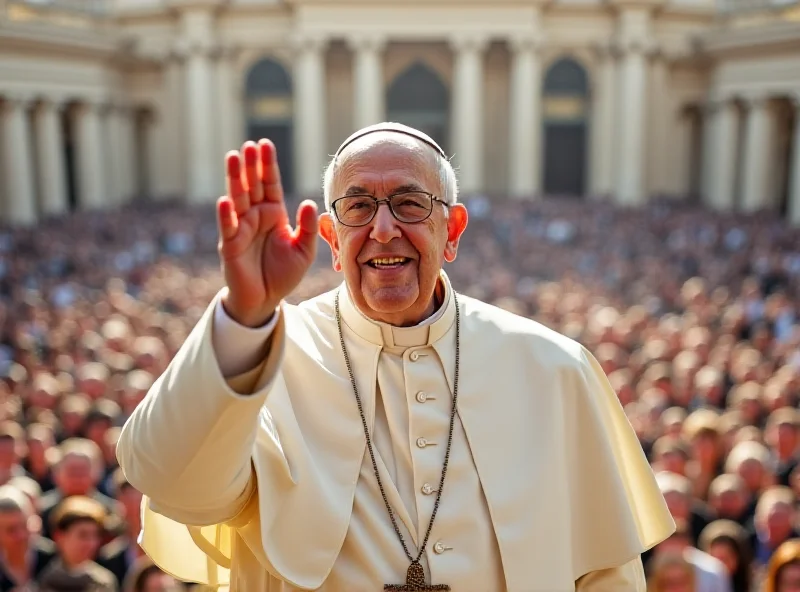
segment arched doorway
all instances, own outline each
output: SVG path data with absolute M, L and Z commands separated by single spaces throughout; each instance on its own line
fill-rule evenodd
M 431 69 L 419 61 L 410 66 L 396 77 L 389 87 L 386 101 L 389 120 L 411 126 L 426 133 L 447 152 L 449 111 L 449 91 L 438 75 Z
M 290 195 L 294 190 L 293 148 L 292 143 L 293 127 L 293 114 L 292 87 L 290 75 L 282 65 L 271 59 L 267 58 L 261 60 L 250 69 L 246 82 L 246 99 L 247 139 L 255 141 L 265 137 L 275 143 L 284 191 Z
M 543 108 L 545 146 L 544 181 L 544 189 L 547 194 L 580 196 L 584 194 L 586 189 L 587 142 L 588 136 L 588 120 L 590 108 L 588 80 L 584 68 L 573 59 L 565 58 L 557 61 L 550 67 L 545 76 Z

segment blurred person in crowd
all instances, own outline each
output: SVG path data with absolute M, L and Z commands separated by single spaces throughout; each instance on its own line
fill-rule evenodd
M 653 559 L 648 567 L 649 575 L 647 579 L 647 592 L 699 592 L 696 582 L 696 577 L 694 566 L 686 559 L 682 553 L 664 553 Z
M 773 462 L 769 451 L 766 446 L 757 441 L 747 440 L 742 440 L 735 445 L 726 459 L 724 468 L 726 473 L 739 475 L 742 479 L 752 500 L 756 500 L 763 490 L 774 484 Z M 743 433 L 741 429 L 739 436 Z
M 20 448 L 24 440 L 24 431 L 16 422 L 10 421 L 5 421 L 0 426 L 0 485 L 6 484 L 11 479 L 16 476 L 25 475 L 24 469 L 20 463 Z
M 701 534 L 698 546 L 701 550 L 716 558 L 724 564 L 730 577 L 732 592 L 750 592 L 753 578 L 752 567 L 752 553 L 747 532 L 741 525 L 733 521 L 721 519 L 713 522 L 706 527 Z
M 683 433 L 684 437 L 691 447 L 691 456 L 692 460 L 687 475 L 693 483 L 693 494 L 699 499 L 706 499 L 709 487 L 714 478 L 718 475 L 722 466 L 722 444 L 719 429 L 719 414 L 709 409 L 698 409 L 690 414 L 686 419 L 683 426 Z
M 443 500 L 439 541 L 431 539 L 434 554 L 460 554 L 467 562 L 439 564 L 436 575 L 454 588 L 497 590 L 535 585 L 544 589 L 607 590 L 610 586 L 644 591 L 640 553 L 672 532 L 673 524 L 636 437 L 600 365 L 585 347 L 520 317 L 457 294 L 441 266 L 454 260 L 469 215 L 457 200 L 455 175 L 444 152 L 425 134 L 398 124 L 381 124 L 350 136 L 335 155 L 325 176 L 326 210 L 318 219 L 314 203 L 304 202 L 298 210 L 296 231 L 289 228 L 273 143 L 266 140 L 227 156 L 229 195 L 218 201 L 220 252 L 226 282 L 174 359 L 124 426 L 118 445 L 119 462 L 131 483 L 146 495 L 143 546 L 170 573 L 187 568 L 163 550 L 185 539 L 186 525 L 207 524 L 237 541 L 231 550 L 222 543 L 201 540 L 191 569 L 217 571 L 210 556 L 229 557 L 232 577 L 243 587 L 366 589 L 404 580 L 410 589 L 430 582 L 426 535 L 409 551 L 419 504 Z M 334 269 L 344 273 L 344 285 L 297 307 L 284 304 L 314 262 L 318 231 L 331 247 Z M 423 410 L 406 406 L 410 388 L 416 404 L 439 417 L 422 435 L 411 418 Z M 500 300 L 514 289 L 514 274 L 497 268 L 491 278 Z M 441 479 L 426 485 L 420 472 L 442 462 Z M 372 435 L 360 397 L 377 413 Z M 535 378 L 546 397 L 531 397 L 528 370 Z M 298 465 L 307 478 L 292 480 L 286 469 Z M 394 468 L 385 482 L 380 476 L 378 461 Z M 296 436 L 278 443 L 275 434 L 286 429 Z M 557 470 L 548 475 L 522 468 L 535 466 Z M 448 465 L 455 482 L 443 487 Z M 544 454 L 541 465 L 530 456 Z
M 800 539 L 793 539 L 784 542 L 775 551 L 767 567 L 763 581 L 762 592 L 800 592 Z
M 130 485 L 121 469 L 117 468 L 112 476 L 115 499 L 121 504 L 125 532 L 101 548 L 98 557 L 98 563 L 112 572 L 117 579 L 122 586 L 128 572 L 139 558 L 146 556 L 137 541 L 141 528 L 141 512 L 142 494 Z
M 739 475 L 726 473 L 716 477 L 709 487 L 709 505 L 718 518 L 731 520 L 746 528 L 751 529 L 756 504 L 751 503 L 751 496 L 744 482 Z
M 55 445 L 55 439 L 52 427 L 41 423 L 35 423 L 28 426 L 27 433 L 27 456 L 24 463 L 25 470 L 39 485 L 44 493 L 55 488 L 52 477 L 52 458 Z
M 70 438 L 80 437 L 86 417 L 91 409 L 91 404 L 84 395 L 78 394 L 68 394 L 61 402 L 58 413 L 59 419 L 59 431 L 56 437 L 57 442 L 60 443 Z
M 52 542 L 37 535 L 39 517 L 35 513 L 33 505 L 26 495 L 11 485 L 0 486 L 0 592 L 10 592 L 23 587 L 36 579 L 56 554 L 56 549 Z
M 751 535 L 751 544 L 754 551 L 754 558 L 757 564 L 761 566 L 766 565 L 776 548 L 788 539 L 799 537 L 796 527 L 796 505 L 797 499 L 794 493 L 790 488 L 783 486 L 776 486 L 766 490 L 758 500 L 755 513 L 754 524 L 754 529 Z
M 94 561 L 104 535 L 106 515 L 105 509 L 99 502 L 84 496 L 72 496 L 62 501 L 54 510 L 51 516 L 51 529 L 57 550 L 57 555 L 42 572 L 37 579 L 42 592 L 63 592 L 79 590 L 83 592 L 117 592 L 119 588 L 113 574 Z
M 131 567 L 130 572 L 126 578 L 122 592 L 182 592 L 186 590 L 185 585 L 164 572 L 157 566 L 152 561 L 149 557 L 144 556 L 138 558 Z
M 50 515 L 63 500 L 71 496 L 89 496 L 106 509 L 107 514 L 117 514 L 119 509 L 116 501 L 98 491 L 97 487 L 103 475 L 104 465 L 101 452 L 95 443 L 90 440 L 78 438 L 73 438 L 63 442 L 59 447 L 57 461 L 53 467 L 53 477 L 56 488 L 43 495 L 40 506 L 40 512 L 43 522 L 45 536 L 51 537 L 50 526 Z
M 768 418 L 765 434 L 765 439 L 770 449 L 778 484 L 788 486 L 790 485 L 789 478 L 800 460 L 800 411 L 790 407 L 784 407 L 774 411 Z
M 732 587 L 727 569 L 723 563 L 714 557 L 699 549 L 693 544 L 691 530 L 689 524 L 681 520 L 676 520 L 676 530 L 669 538 L 654 547 L 651 560 L 657 565 L 658 560 L 665 555 L 681 555 L 694 569 L 696 592 L 732 592 Z
M 691 542 L 695 544 L 701 532 L 715 517 L 712 510 L 707 504 L 693 496 L 691 482 L 686 476 L 664 471 L 659 471 L 656 476 L 659 488 L 666 502 L 673 519 L 688 525 L 690 532 Z

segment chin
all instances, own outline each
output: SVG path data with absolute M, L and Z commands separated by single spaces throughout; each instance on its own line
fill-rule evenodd
M 414 305 L 419 297 L 419 291 L 417 287 L 405 286 L 386 286 L 364 290 L 364 300 L 371 309 L 377 312 L 385 314 L 399 313 L 408 309 Z

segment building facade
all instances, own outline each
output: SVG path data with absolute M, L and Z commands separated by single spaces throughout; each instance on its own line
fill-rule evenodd
M 0 217 L 11 224 L 27 224 L 74 209 L 111 207 L 139 199 L 184 199 L 191 203 L 211 202 L 224 192 L 223 154 L 250 139 L 269 137 L 276 143 L 284 182 L 290 194 L 318 197 L 326 159 L 355 128 L 383 120 L 401 121 L 429 132 L 454 159 L 463 193 L 525 199 L 549 195 L 610 196 L 622 205 L 635 206 L 656 195 L 698 201 L 720 210 L 753 211 L 773 208 L 800 225 L 800 3 L 757 5 L 764 0 L 732 0 L 720 7 L 707 0 L 212 0 L 0 0 Z

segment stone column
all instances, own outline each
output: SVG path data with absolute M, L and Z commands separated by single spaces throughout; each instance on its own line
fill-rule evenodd
M 37 220 L 37 209 L 35 199 L 34 171 L 32 164 L 31 136 L 28 115 L 29 100 L 24 96 L 5 95 L 2 105 L 3 127 L 3 148 L 5 184 L 5 202 L 2 209 L 3 219 L 12 225 L 21 226 L 33 225 Z
M 326 161 L 326 109 L 325 98 L 326 92 L 325 65 L 324 61 L 327 44 L 326 39 L 309 35 L 299 35 L 293 39 L 296 56 L 294 77 L 295 85 L 294 91 L 295 109 L 294 127 L 295 133 L 295 174 L 297 191 L 300 196 L 308 197 L 321 195 L 322 177 Z
M 745 119 L 745 143 L 742 162 L 744 167 L 742 182 L 742 209 L 747 212 L 756 211 L 767 206 L 768 176 L 770 160 L 768 107 L 766 97 L 751 97 L 747 103 Z
M 592 95 L 592 123 L 590 133 L 590 193 L 595 196 L 607 196 L 614 193 L 614 174 L 616 147 L 616 109 L 617 53 L 611 44 L 597 48 L 598 72 Z
M 227 151 L 240 149 L 244 141 L 244 124 L 242 118 L 244 107 L 243 87 L 235 74 L 235 64 L 240 54 L 239 48 L 229 46 L 220 49 L 217 58 L 217 73 L 220 139 L 220 163 Z M 223 174 L 224 179 L 224 167 L 220 166 Z
M 654 52 L 650 61 L 648 92 L 649 92 L 647 126 L 648 137 L 646 143 L 646 175 L 645 192 L 651 195 L 665 193 L 669 185 L 669 167 L 675 156 L 675 141 L 671 133 L 677 125 L 669 89 L 669 75 L 667 57 L 661 50 Z
M 42 213 L 46 216 L 56 216 L 65 213 L 68 209 L 66 164 L 64 156 L 64 141 L 61 120 L 61 107 L 55 100 L 46 99 L 38 103 L 34 116 L 34 122 L 36 138 L 36 154 L 38 163 L 39 187 L 39 201 Z
M 108 205 L 114 207 L 121 205 L 123 201 L 123 195 L 125 191 L 123 148 L 121 139 L 122 135 L 122 121 L 121 108 L 115 104 L 111 104 L 106 108 L 102 122 L 104 137 L 104 144 L 103 153 L 105 161 L 106 177 L 106 193 L 105 200 Z
M 190 203 L 207 203 L 216 199 L 216 183 L 217 177 L 216 168 L 223 166 L 219 161 L 214 129 L 217 119 L 213 111 L 213 100 L 212 67 L 209 47 L 195 46 L 189 49 L 185 60 L 186 88 L 185 96 L 187 173 L 187 196 Z
M 708 101 L 701 106 L 702 120 L 700 187 L 700 194 L 704 203 L 708 204 L 711 198 L 713 181 L 713 163 L 715 159 L 713 151 L 715 146 L 714 140 L 715 136 L 717 111 L 719 104 L 712 101 Z
M 708 203 L 712 208 L 722 211 L 729 211 L 733 209 L 734 201 L 734 185 L 737 150 L 736 125 L 736 113 L 734 105 L 729 101 L 721 101 L 717 107 L 711 132 L 709 158 Z
M 383 63 L 383 52 L 386 42 L 384 38 L 367 34 L 350 37 L 348 43 L 354 55 L 354 104 L 353 121 L 355 130 L 374 124 L 379 123 L 385 119 Z
M 483 190 L 483 128 L 484 124 L 483 103 L 484 88 L 483 73 L 483 53 L 487 45 L 487 39 L 474 35 L 455 38 L 451 41 L 455 54 L 453 93 L 453 132 L 454 160 L 460 172 L 460 190 L 466 195 L 477 193 Z
M 136 197 L 140 189 L 139 184 L 140 169 L 138 160 L 137 145 L 137 112 L 135 107 L 129 105 L 120 106 L 115 110 L 118 121 L 119 138 L 117 143 L 120 161 L 120 183 L 119 204 L 123 205 L 130 202 Z
M 82 209 L 95 209 L 103 207 L 108 201 L 108 197 L 105 192 L 105 171 L 103 167 L 103 137 L 101 123 L 101 105 L 85 102 L 78 106 L 75 113 L 77 134 L 77 183 L 78 203 Z
M 512 53 L 510 89 L 510 106 L 509 121 L 510 149 L 509 153 L 510 165 L 510 188 L 512 197 L 523 198 L 531 198 L 541 193 L 542 156 L 541 152 L 542 134 L 541 96 L 542 75 L 539 51 L 542 43 L 541 38 L 533 36 L 522 36 L 509 40 Z
M 618 143 L 618 160 L 617 165 L 619 169 L 617 195 L 620 204 L 629 206 L 642 204 L 644 197 L 644 166 L 646 107 L 646 54 L 647 48 L 643 41 L 636 40 L 623 44 L 623 53 L 620 64 L 622 84 L 620 100 L 622 107 Z
M 789 173 L 790 182 L 789 187 L 789 198 L 788 219 L 791 224 L 795 226 L 800 226 L 800 94 L 793 97 L 792 101 L 795 112 L 794 121 L 794 127 L 792 137 L 792 154 Z
M 188 173 L 186 167 L 186 141 L 187 137 L 185 122 L 186 114 L 184 108 L 185 103 L 184 90 L 186 75 L 184 71 L 184 55 L 178 51 L 172 50 L 166 54 L 162 65 L 163 95 L 157 116 L 158 122 L 157 130 L 160 158 L 156 161 L 154 190 L 158 196 L 163 198 L 185 196 L 187 192 Z

